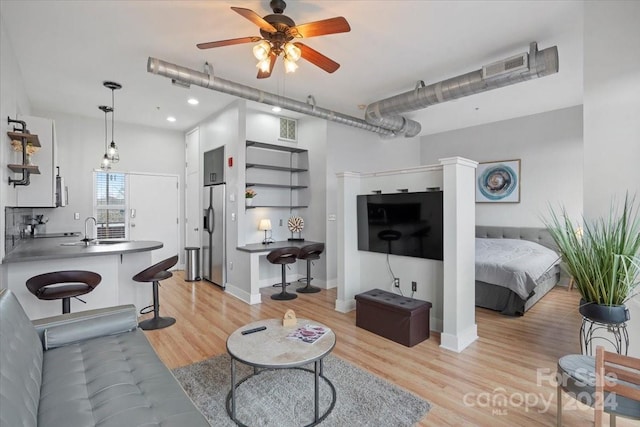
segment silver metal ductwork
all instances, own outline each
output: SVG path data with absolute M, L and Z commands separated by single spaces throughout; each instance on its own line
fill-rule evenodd
M 147 72 L 170 78 L 174 84 L 182 86 L 195 85 L 254 101 L 275 106 L 342 124 L 377 133 L 383 136 L 391 137 L 404 133 L 409 129 L 420 129 L 419 123 L 406 120 L 397 120 L 398 125 L 390 127 L 371 124 L 364 120 L 325 109 L 317 106 L 281 96 L 227 80 L 205 73 L 194 70 L 154 58 L 148 57 Z
M 368 123 L 386 128 L 402 128 L 407 119 L 399 115 L 406 112 L 419 110 L 435 104 L 514 84 L 535 78 L 557 73 L 559 68 L 557 45 L 538 52 L 537 42 L 531 42 L 529 53 L 525 53 L 485 66 L 481 69 L 397 95 L 368 105 L 365 112 L 365 118 Z M 416 135 L 420 132 L 418 128 Z M 407 136 L 411 136 L 407 131 Z
M 283 108 L 293 111 L 380 134 L 384 137 L 395 137 L 401 135 L 412 138 L 421 132 L 420 123 L 402 116 L 402 113 L 423 109 L 432 105 L 494 89 L 557 73 L 559 68 L 557 45 L 538 52 L 537 42 L 531 42 L 529 51 L 485 66 L 478 70 L 426 86 L 419 87 L 415 89 L 368 105 L 365 112 L 365 120 L 332 111 L 307 103 L 284 97 L 188 68 L 150 57 L 148 58 L 147 71 L 170 78 L 174 84 L 186 87 L 192 84 L 249 100 Z

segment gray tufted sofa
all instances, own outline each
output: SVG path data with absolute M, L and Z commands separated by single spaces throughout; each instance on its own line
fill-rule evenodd
M 0 427 L 52 426 L 57 427 L 132 427 L 136 426 L 189 427 L 210 426 L 206 420 L 189 399 L 171 373 L 160 360 L 137 324 L 135 307 L 131 305 L 68 314 L 30 322 L 13 293 L 0 289 Z

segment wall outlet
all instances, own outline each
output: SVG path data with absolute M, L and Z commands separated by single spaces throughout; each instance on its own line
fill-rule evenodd
M 283 219 L 279 219 L 279 226 L 283 226 Z
M 412 292 L 416 292 L 417 290 L 417 283 L 414 281 L 412 281 Z
M 79 220 L 80 218 L 80 213 L 76 212 L 75 214 L 74 212 L 74 220 Z
M 399 278 L 394 278 L 394 286 L 397 288 L 401 287 L 400 286 L 400 282 Z

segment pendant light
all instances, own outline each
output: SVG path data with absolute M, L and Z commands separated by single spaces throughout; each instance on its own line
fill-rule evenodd
M 114 92 L 116 89 L 120 89 L 123 87 L 118 83 L 110 81 L 104 81 L 103 84 L 104 86 L 112 91 L 112 95 L 111 114 L 112 112 L 111 121 L 111 135 L 112 141 L 108 146 L 105 153 L 110 163 L 117 163 L 119 160 L 119 154 L 117 146 L 114 140 L 114 109 L 115 111 L 114 102 Z
M 107 106 L 99 106 L 98 108 L 105 113 L 105 153 L 102 159 L 100 167 L 103 171 L 107 171 L 111 169 L 111 163 L 108 157 L 107 134 L 107 114 L 113 111 L 111 107 Z

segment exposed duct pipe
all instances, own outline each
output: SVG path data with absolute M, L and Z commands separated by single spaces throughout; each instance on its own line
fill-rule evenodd
M 182 86 L 195 85 L 254 101 L 282 108 L 346 125 L 377 133 L 384 136 L 392 137 L 407 132 L 407 136 L 416 136 L 417 132 L 413 135 L 409 135 L 407 131 L 415 128 L 420 129 L 419 123 L 407 120 L 398 120 L 398 126 L 389 127 L 371 124 L 364 120 L 325 109 L 309 103 L 300 102 L 293 99 L 280 96 L 251 87 L 230 81 L 205 73 L 194 70 L 154 58 L 149 57 L 147 67 L 148 72 L 170 78 L 174 84 L 178 84 Z
M 368 123 L 386 128 L 400 128 L 407 119 L 399 115 L 406 112 L 422 109 L 435 104 L 502 87 L 558 72 L 558 54 L 557 45 L 538 52 L 537 42 L 531 42 L 529 54 L 525 53 L 485 66 L 481 69 L 433 84 L 415 89 L 368 105 L 365 112 L 365 118 Z

